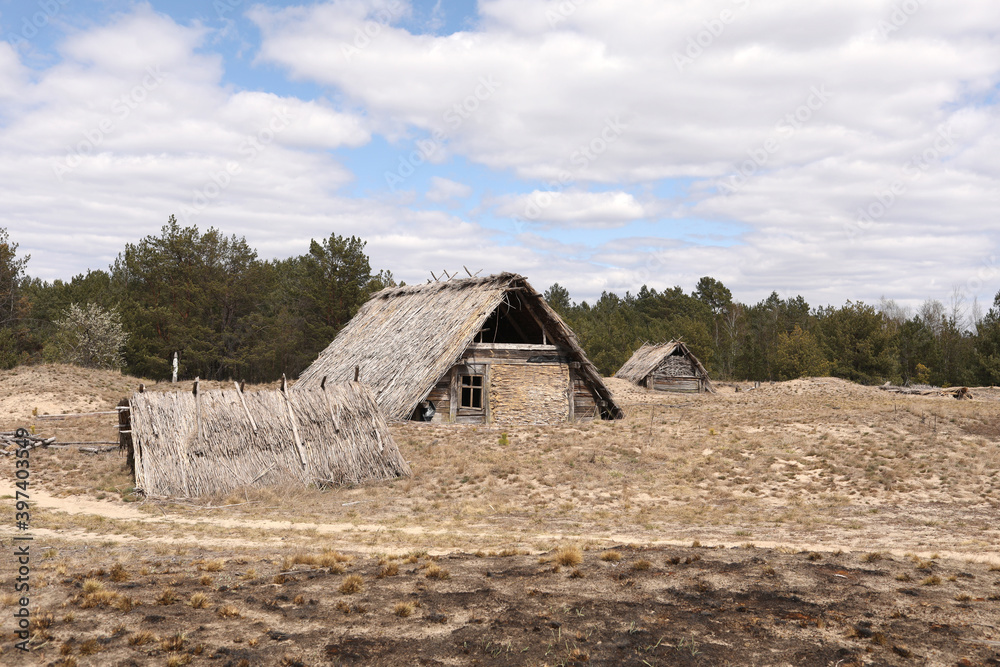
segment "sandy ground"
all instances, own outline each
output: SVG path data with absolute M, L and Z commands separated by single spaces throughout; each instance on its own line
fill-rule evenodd
M 510 629 L 496 632 L 496 643 L 465 654 L 447 641 L 435 644 L 423 664 L 571 664 L 586 661 L 599 664 L 994 664 L 1000 664 L 1000 612 L 996 600 L 1000 559 L 1000 390 L 976 388 L 974 401 L 896 395 L 830 378 L 812 378 L 758 387 L 721 385 L 716 395 L 653 394 L 613 378 L 607 381 L 628 414 L 622 421 L 498 428 L 396 424 L 392 433 L 415 475 L 388 484 L 334 489 L 237 490 L 225 497 L 156 501 L 137 496 L 117 451 L 87 455 L 72 447 L 37 450 L 32 455 L 32 527 L 38 549 L 51 549 L 51 572 L 43 578 L 46 604 L 55 619 L 82 604 L 80 587 L 90 571 L 118 596 L 126 594 L 108 575 L 114 562 L 168 562 L 171 577 L 132 574 L 137 601 L 175 578 L 186 597 L 200 590 L 199 560 L 247 558 L 256 564 L 258 586 L 280 574 L 281 560 L 290 553 L 337 550 L 353 556 L 364 579 L 380 581 L 367 606 L 404 602 L 443 604 L 428 585 L 394 589 L 376 575 L 379 559 L 418 553 L 424 563 L 446 560 L 479 612 L 445 614 L 450 620 L 390 640 L 402 619 L 391 612 L 332 613 L 333 598 L 302 607 L 286 600 L 275 603 L 302 638 L 272 651 L 271 640 L 214 657 L 223 664 L 394 664 L 421 651 L 405 638 L 483 635 L 476 613 L 488 619 L 492 594 L 498 617 L 535 602 L 530 585 L 483 596 L 484 554 L 508 554 L 496 567 L 518 570 L 517 580 L 554 575 L 537 559 L 570 543 L 584 554 L 582 574 L 547 592 L 548 608 L 590 604 L 593 613 L 614 613 L 648 629 L 650 604 L 672 618 L 685 606 L 720 614 L 685 620 L 693 651 L 684 651 L 688 635 L 672 635 L 669 654 L 636 649 L 617 627 L 590 628 L 603 643 L 535 652 L 537 641 L 517 657 Z M 63 443 L 115 440 L 114 415 L 52 420 L 42 415 L 108 411 L 141 380 L 64 366 L 43 366 L 0 373 L 0 431 L 23 425 Z M 597 555 L 607 549 L 649 551 L 654 575 L 669 578 L 670 560 L 698 541 L 702 557 L 734 575 L 707 584 L 704 572 L 634 605 L 616 588 L 595 585 L 614 569 Z M 210 659 L 195 649 L 136 651 L 124 634 L 103 629 L 98 653 L 88 654 L 70 622 L 52 635 L 68 650 L 28 664 L 186 664 Z M 836 576 L 815 569 L 832 561 L 855 583 L 893 630 L 874 643 L 857 599 L 819 595 Z M 739 576 L 757 582 L 753 599 L 770 625 L 759 637 L 752 625 L 713 644 L 711 629 L 748 591 Z M 0 475 L 0 537 L 7 552 L 14 532 L 13 459 L 2 457 Z M 801 657 L 772 625 L 792 612 L 815 620 Z M 916 604 L 941 611 L 923 625 L 904 622 L 891 614 Z M 333 619 L 344 622 L 338 637 L 360 641 L 349 650 L 316 633 Z M 12 564 L 0 558 L 2 604 L 14 606 Z M 262 598 L 248 586 L 234 598 L 229 582 L 225 597 L 247 610 Z M 166 635 L 148 617 L 163 616 L 122 612 L 162 640 Z M 770 603 L 775 598 L 811 599 L 813 612 Z M 324 569 L 315 586 L 338 586 L 341 578 Z M 87 603 L 75 614 L 112 623 Z M 761 577 L 758 558 L 784 574 Z M 148 385 L 147 390 L 190 390 L 190 385 Z M 211 631 L 203 641 L 224 648 L 223 635 Z M 623 655 L 605 650 L 624 641 L 630 648 Z M 539 621 L 518 617 L 529 634 Z M 188 626 L 168 615 L 176 633 Z M 8 633 L 0 659 L 10 659 Z M 432 613 L 415 606 L 414 619 Z M 206 591 L 217 598 L 219 582 Z M 936 575 L 942 583 L 920 585 Z M 879 575 L 854 573 L 882 568 Z

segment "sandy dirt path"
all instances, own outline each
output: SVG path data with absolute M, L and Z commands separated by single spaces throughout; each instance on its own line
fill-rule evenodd
M 390 549 L 365 544 L 366 538 L 378 533 L 432 538 L 441 536 L 458 537 L 468 541 L 490 537 L 489 525 L 482 525 L 482 531 L 435 529 L 419 526 L 400 527 L 346 522 L 324 523 L 206 517 L 186 517 L 163 513 L 160 517 L 142 510 L 139 505 L 77 496 L 59 497 L 36 487 L 32 492 L 32 501 L 37 508 L 74 515 L 93 515 L 116 521 L 177 526 L 207 526 L 218 530 L 217 534 L 200 532 L 190 535 L 135 535 L 91 532 L 83 529 L 53 530 L 41 526 L 33 527 L 35 538 L 45 537 L 76 542 L 110 541 L 117 543 L 148 541 L 164 544 L 183 544 L 195 542 L 199 545 L 225 549 L 273 546 L 289 541 L 293 543 L 318 535 L 349 538 L 351 550 L 406 552 L 407 548 Z M 556 541 L 593 542 L 613 545 L 654 546 L 690 546 L 691 540 L 671 538 L 655 539 L 627 533 L 609 531 L 604 533 L 566 534 L 539 532 L 518 536 L 523 541 Z M 866 536 L 855 540 L 823 541 L 795 540 L 754 540 L 753 544 L 759 548 L 830 553 L 865 550 Z M 936 556 L 990 564 L 1000 564 L 1000 554 L 988 551 L 976 553 L 944 550 L 881 549 L 885 553 L 901 557 L 914 553 L 922 557 Z M 271 536 L 263 539 L 225 537 L 226 532 L 237 529 L 248 529 L 267 532 Z M 746 545 L 746 540 L 707 539 L 700 541 L 707 547 L 734 548 Z M 428 553 L 443 555 L 468 551 L 468 547 L 444 548 L 427 548 Z M 0 495 L 13 495 L 14 488 L 8 481 L 1 481 Z

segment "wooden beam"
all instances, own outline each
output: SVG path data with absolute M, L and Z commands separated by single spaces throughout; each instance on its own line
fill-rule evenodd
M 292 403 L 287 391 L 287 380 L 284 374 L 282 376 L 282 384 L 281 389 L 286 401 L 286 405 L 292 428 L 294 440 L 301 464 L 303 469 L 307 468 L 307 461 L 304 447 L 297 426 L 297 421 L 292 407 Z
M 490 389 L 491 367 L 490 365 L 486 365 L 483 371 L 482 404 L 484 411 L 484 419 L 487 424 L 491 423 L 491 415 Z
M 195 397 L 197 430 L 197 438 L 199 441 L 203 438 L 201 412 L 201 401 L 199 389 L 200 382 L 200 378 L 196 377 L 194 381 L 193 388 L 192 390 Z
M 510 324 L 526 343 L 530 343 L 530 338 L 510 315 L 509 312 L 511 309 L 508 305 L 505 315 Z M 499 310 L 504 307 L 505 304 L 501 304 L 498 308 L 498 316 L 497 320 L 499 325 Z M 543 333 L 543 343 L 544 341 L 544 331 Z
M 449 388 L 450 396 L 450 409 L 449 420 L 452 424 L 456 421 L 459 398 L 458 394 L 459 390 L 457 386 L 459 373 L 457 371 L 457 367 L 453 366 L 449 372 L 450 378 L 450 384 Z
M 242 389 L 238 383 L 234 382 L 239 399 L 247 417 L 255 433 L 258 431 L 258 427 L 253 417 L 248 408 L 243 395 Z
M 568 421 L 572 422 L 575 421 L 575 378 L 572 369 L 568 369 L 569 380 L 567 393 L 568 393 L 569 404 L 568 409 Z
M 547 331 L 545 325 L 542 321 L 536 314 L 527 299 L 524 300 L 525 309 L 538 325 L 542 331 L 543 337 L 543 344 L 547 344 Z

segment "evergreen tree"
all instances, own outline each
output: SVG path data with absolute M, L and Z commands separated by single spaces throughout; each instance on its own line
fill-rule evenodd
M 834 376 L 868 384 L 882 383 L 898 377 L 898 360 L 894 337 L 882 314 L 876 311 L 874 307 L 859 302 L 855 303 L 848 301 L 845 306 L 832 312 L 821 321 L 824 340 L 832 356 Z
M 827 376 L 830 371 L 830 364 L 827 360 L 818 339 L 808 331 L 803 331 L 797 323 L 791 332 L 779 334 L 775 360 L 775 373 L 778 380 L 789 380 L 807 376 Z
M 25 319 L 31 306 L 21 289 L 25 276 L 25 269 L 31 256 L 17 257 L 18 244 L 11 241 L 5 228 L 0 227 L 0 368 L 7 369 L 12 368 L 26 357 L 25 350 L 29 336 Z

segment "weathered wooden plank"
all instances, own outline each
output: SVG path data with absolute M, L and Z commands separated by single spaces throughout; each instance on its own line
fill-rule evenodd
M 659 379 L 654 380 L 653 385 L 654 389 L 660 391 L 692 392 L 696 393 L 701 391 L 702 385 L 699 378 L 687 378 L 675 377 L 661 380 Z
M 547 344 L 546 345 L 538 344 L 512 343 L 472 343 L 466 350 L 528 350 L 537 353 L 554 353 L 559 350 L 559 346 Z

